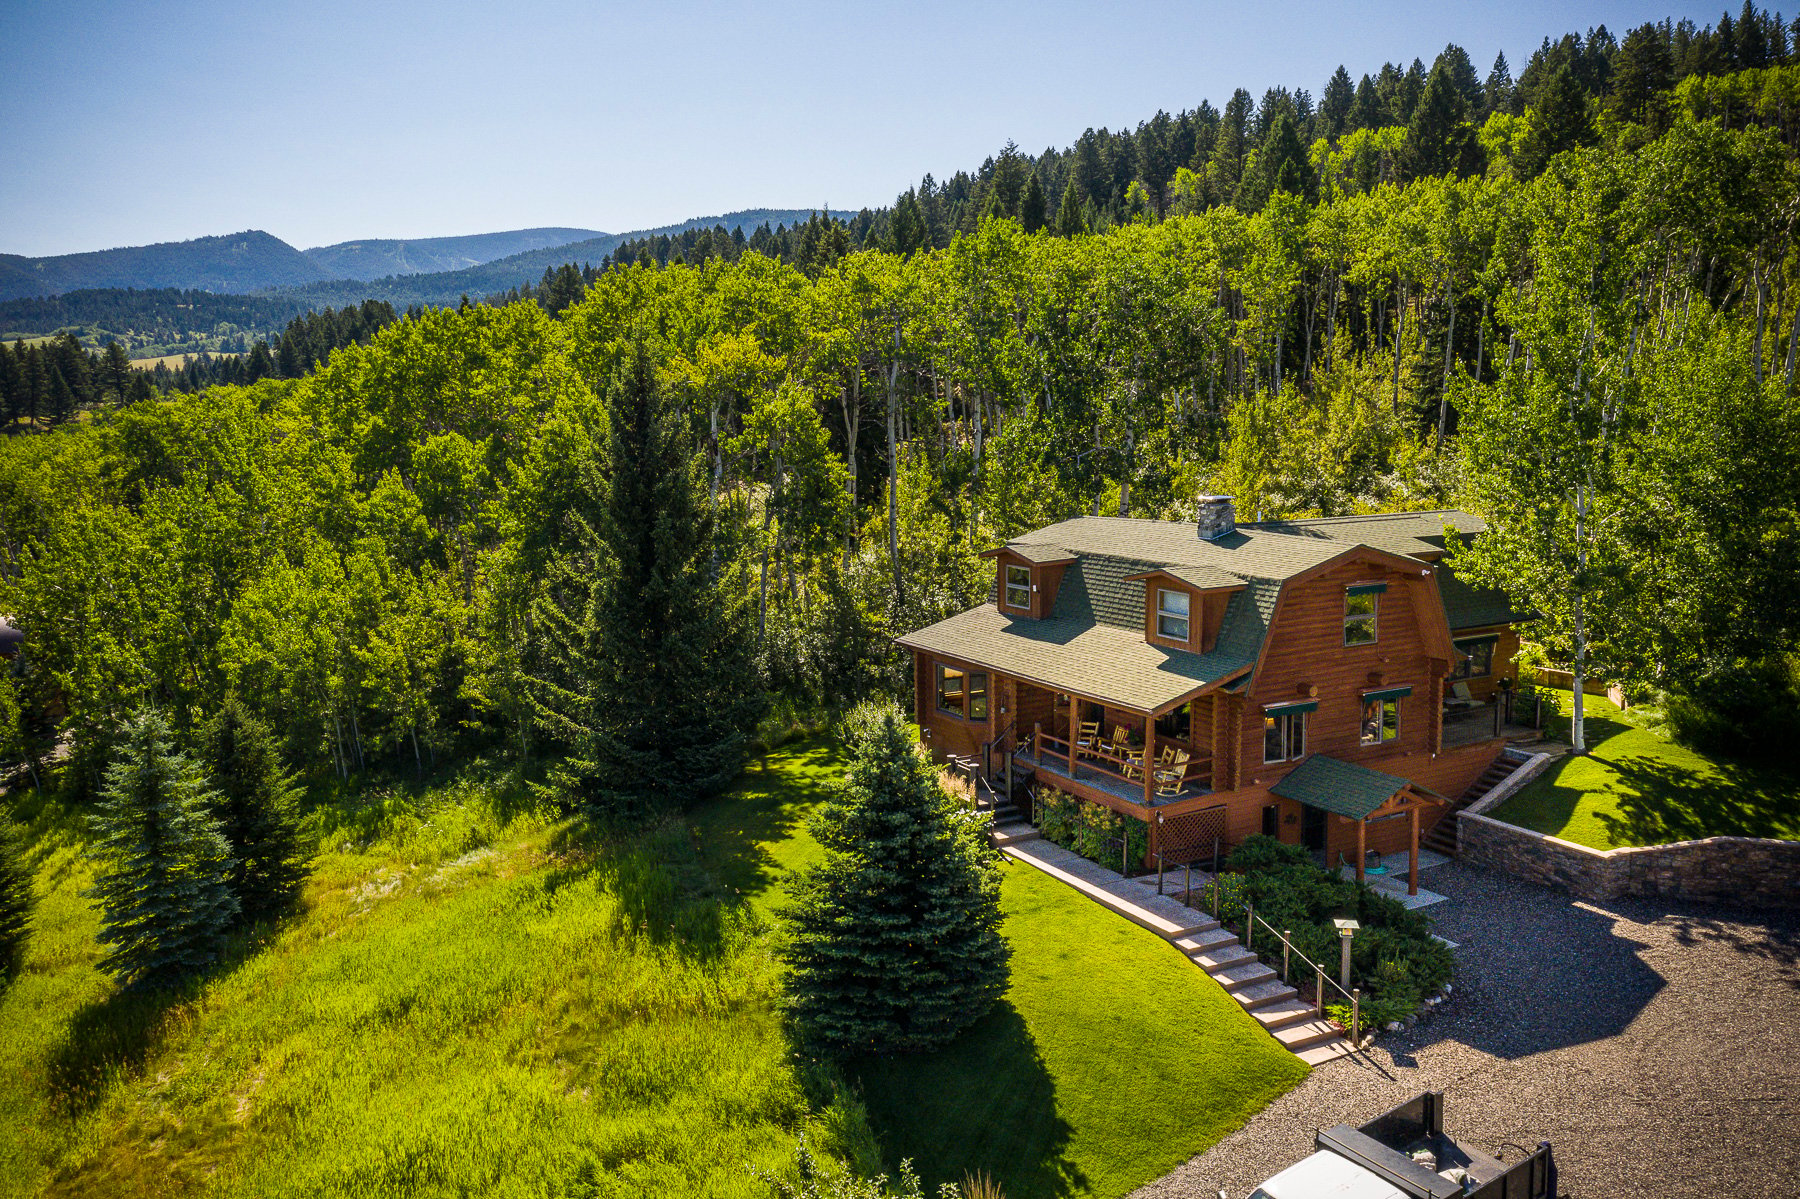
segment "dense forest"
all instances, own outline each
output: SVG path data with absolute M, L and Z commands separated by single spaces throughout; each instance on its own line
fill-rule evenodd
M 1800 644 L 1800 407 L 1794 389 L 1800 337 L 1793 104 L 1800 81 L 1782 25 L 1753 12 L 1704 32 L 1667 25 L 1546 45 L 1513 85 L 1503 64 L 1477 86 L 1462 54 L 1331 89 L 1316 108 L 1302 92 L 1168 120 L 1169 171 L 1145 167 L 1162 119 L 1034 160 L 1003 154 L 979 175 L 916 189 L 858 226 L 823 218 L 739 238 L 711 229 L 638 246 L 593 268 L 552 271 L 529 298 L 412 313 L 323 355 L 304 350 L 257 382 L 135 402 L 41 437 L 11 439 L 0 458 L 0 605 L 27 633 L 24 710 L 58 714 L 80 777 L 92 778 L 127 713 L 149 700 L 189 730 L 233 692 L 313 767 L 348 772 L 383 760 L 421 770 L 438 754 L 487 746 L 527 762 L 561 755 L 567 726 L 545 718 L 546 622 L 585 562 L 592 463 L 610 417 L 605 395 L 623 370 L 672 406 L 702 481 L 716 588 L 742 617 L 763 689 L 798 704 L 829 704 L 906 687 L 889 638 L 980 600 L 990 583 L 977 555 L 1001 538 L 1078 512 L 1187 519 L 1201 490 L 1234 494 L 1243 518 L 1464 505 L 1493 526 L 1456 564 L 1535 609 L 1542 653 L 1642 688 L 1720 695 Z

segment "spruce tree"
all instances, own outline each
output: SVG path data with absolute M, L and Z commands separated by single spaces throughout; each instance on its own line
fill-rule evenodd
M 1044 228 L 1046 223 L 1046 200 L 1039 177 L 1035 172 L 1028 177 L 1020 203 L 1019 215 L 1021 224 L 1027 233 L 1035 233 Z
M 939 1048 L 988 1011 L 1007 985 L 1009 950 L 999 933 L 999 873 L 980 818 L 953 801 L 938 783 L 935 769 L 918 749 L 899 710 L 892 703 L 859 707 L 847 723 L 848 772 L 813 824 L 827 857 L 793 881 L 792 936 L 784 952 L 790 966 L 786 984 L 795 1018 L 805 1038 L 837 1054 L 919 1052 Z
M 5 812 L 0 812 L 0 982 L 14 976 L 22 966 L 34 902 L 32 874 L 25 860 L 22 830 Z
M 226 839 L 208 809 L 212 798 L 196 763 L 173 749 L 168 723 L 159 713 L 148 709 L 126 722 L 117 760 L 109 768 L 100 806 L 92 821 L 96 836 L 95 859 L 103 869 L 90 895 L 99 901 L 102 913 L 101 943 L 108 947 L 100 965 L 127 987 L 165 988 L 216 960 L 240 908 L 228 885 L 232 863 Z
M 253 717 L 233 694 L 202 730 L 199 757 L 215 789 L 210 810 L 225 837 L 234 861 L 230 876 L 231 889 L 247 922 L 289 912 L 307 875 L 309 856 L 304 845 L 295 806 L 295 788 L 284 770 L 274 739 L 265 725 Z
M 743 603 L 720 579 L 714 520 L 694 440 L 680 410 L 659 385 L 645 345 L 634 342 L 607 395 L 604 451 L 583 463 L 570 510 L 571 544 L 552 564 L 546 594 L 535 609 L 543 636 L 544 669 L 532 682 L 533 703 L 547 732 L 569 751 L 551 772 L 550 787 L 560 798 L 606 820 L 633 820 L 698 799 L 723 787 L 740 770 L 748 734 L 764 708 Z
M 1083 211 L 1083 198 L 1079 191 L 1076 178 L 1072 172 L 1063 192 L 1056 215 L 1055 230 L 1058 236 L 1067 237 L 1078 236 L 1088 231 Z

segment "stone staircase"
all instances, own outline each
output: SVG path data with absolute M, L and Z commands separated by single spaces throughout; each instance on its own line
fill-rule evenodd
M 1254 953 L 1242 945 L 1238 937 L 1209 916 L 1159 892 L 1154 881 L 1126 879 L 1063 848 L 1042 840 L 1034 828 L 1015 818 L 996 827 L 993 837 L 1007 855 L 1033 866 L 1120 915 L 1164 937 L 1188 956 L 1284 1047 L 1311 1066 L 1355 1053 L 1343 1031 L 1324 1019 Z

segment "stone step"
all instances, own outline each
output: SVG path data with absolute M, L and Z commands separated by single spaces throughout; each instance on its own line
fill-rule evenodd
M 1219 970 L 1209 971 L 1210 975 L 1229 991 L 1234 991 L 1242 987 L 1274 979 L 1276 975 L 1272 969 L 1258 961 L 1247 961 L 1242 964 L 1229 966 Z
M 1334 1039 L 1343 1040 L 1343 1031 L 1330 1022 L 1316 1018 L 1274 1029 L 1272 1035 L 1289 1050 L 1296 1053 Z
M 1229 993 L 1247 1010 L 1253 1012 L 1265 1005 L 1276 1003 L 1295 997 L 1298 993 L 1294 988 L 1277 980 L 1270 980 L 1239 988 Z
M 1022 822 L 1015 822 L 995 827 L 992 831 L 992 837 L 995 845 L 1000 847 L 1041 839 L 1041 833 L 1035 828 Z
M 1260 959 L 1255 953 L 1236 943 L 1235 938 L 1232 944 L 1222 944 L 1193 955 L 1195 962 L 1209 973 L 1215 974 L 1219 971 L 1253 963 L 1260 964 Z
M 1352 1057 L 1357 1052 L 1346 1039 L 1341 1038 L 1334 1041 L 1327 1041 L 1294 1053 L 1298 1059 L 1310 1066 L 1318 1066 L 1330 1061 Z
M 1180 949 L 1191 956 L 1239 943 L 1236 935 L 1214 924 L 1213 928 L 1197 930 L 1172 942 Z
M 1291 997 L 1251 1009 L 1251 1014 L 1266 1029 L 1273 1031 L 1292 1025 L 1317 1019 L 1313 1005 Z

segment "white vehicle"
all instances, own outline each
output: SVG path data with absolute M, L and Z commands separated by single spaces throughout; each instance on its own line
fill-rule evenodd
M 1316 1153 L 1272 1177 L 1251 1193 L 1250 1199 L 1557 1199 L 1557 1171 L 1548 1141 L 1511 1164 L 1456 1141 L 1442 1131 L 1443 1092 L 1426 1092 L 1356 1129 L 1344 1124 L 1315 1134 Z

